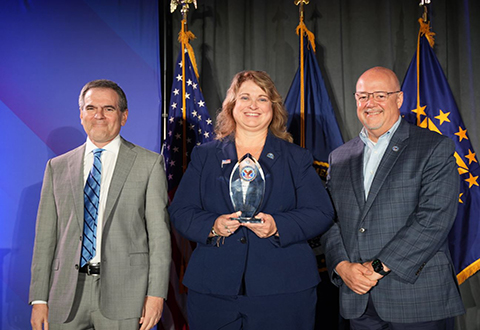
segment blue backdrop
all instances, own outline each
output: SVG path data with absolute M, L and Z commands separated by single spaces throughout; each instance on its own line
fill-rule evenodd
M 30 329 L 29 323 L 31 308 L 28 304 L 28 290 L 30 278 L 30 265 L 34 239 L 35 220 L 45 165 L 48 159 L 71 149 L 83 143 L 86 137 L 79 120 L 78 95 L 83 85 L 90 80 L 105 78 L 117 82 L 126 92 L 129 105 L 129 120 L 121 132 L 125 138 L 144 147 L 159 152 L 161 143 L 161 104 L 158 5 L 156 0 L 133 1 L 59 0 L 2 0 L 0 6 L 0 229 L 0 329 Z

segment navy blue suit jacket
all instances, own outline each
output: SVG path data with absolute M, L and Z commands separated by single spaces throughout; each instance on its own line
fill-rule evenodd
M 337 221 L 322 238 L 325 247 L 327 264 L 334 283 L 340 287 L 340 310 L 343 317 L 350 319 L 359 317 L 364 313 L 370 295 L 379 316 L 385 321 L 403 323 L 431 321 L 459 315 L 464 312 L 447 243 L 447 236 L 454 221 L 458 204 L 459 177 L 454 156 L 454 144 L 452 140 L 431 131 L 414 126 L 403 120 L 391 140 L 380 163 L 370 189 L 369 196 L 365 198 L 363 175 L 363 160 L 364 144 L 358 136 L 332 152 L 329 159 L 330 166 L 327 185 L 337 212 Z M 354 293 L 333 271 L 342 260 L 359 263 L 370 261 L 378 257 L 392 272 L 381 279 L 369 294 L 361 295 Z
M 315 286 L 320 281 L 313 252 L 306 241 L 324 232 L 332 225 L 333 209 L 328 195 L 312 165 L 313 159 L 309 151 L 275 137 L 269 133 L 259 161 L 265 175 L 266 185 L 264 199 L 259 211 L 272 215 L 277 225 L 279 237 L 260 238 L 247 228 L 241 227 L 217 246 L 215 238 L 209 240 L 208 236 L 215 221 L 221 215 L 235 212 L 229 194 L 229 185 L 230 175 L 235 164 L 238 160 L 234 142 L 229 140 L 212 142 L 195 148 L 192 153 L 191 160 L 169 209 L 173 225 L 183 236 L 198 243 L 189 263 L 184 280 L 185 285 L 195 291 L 209 294 L 238 295 L 244 277 L 246 294 L 253 296 L 298 292 Z

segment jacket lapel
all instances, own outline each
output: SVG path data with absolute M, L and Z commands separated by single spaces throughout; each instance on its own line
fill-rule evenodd
M 230 178 L 232 171 L 238 160 L 234 141 L 227 138 L 222 142 L 218 142 L 216 151 L 217 163 L 220 168 L 221 174 L 226 184 L 222 184 L 221 187 L 222 191 L 221 192 L 222 196 L 227 199 L 227 205 L 230 205 L 231 212 L 235 211 L 234 210 L 233 205 L 230 198 Z
M 370 190 L 362 216 L 362 220 L 363 220 L 378 194 L 398 159 L 408 145 L 409 127 L 407 123 L 402 118 L 402 120 L 397 130 L 392 137 L 392 138 L 379 165 L 371 186 Z
M 84 193 L 84 172 L 83 174 L 84 166 L 84 157 L 86 144 L 84 144 L 77 148 L 71 155 L 68 160 L 68 169 L 69 173 L 68 178 L 72 193 L 75 212 L 77 216 L 77 220 L 80 228 L 83 228 L 84 202 L 83 191 Z
M 105 226 L 106 222 L 109 221 L 112 210 L 117 201 L 122 190 L 126 180 L 131 170 L 136 158 L 137 154 L 134 150 L 135 146 L 122 138 L 116 163 L 113 175 L 111 181 L 108 193 L 104 216 L 104 221 L 103 226 Z
M 262 209 L 265 202 L 269 197 L 272 191 L 272 175 L 273 171 L 272 169 L 275 165 L 277 161 L 282 155 L 280 145 L 275 137 L 269 132 L 267 136 L 265 144 L 260 157 L 259 162 L 265 177 L 265 192 L 263 200 L 260 209 Z
M 352 183 L 355 196 L 360 209 L 363 209 L 365 204 L 364 178 L 363 173 L 363 162 L 364 144 L 362 140 L 357 137 L 356 141 L 352 147 L 351 152 L 352 157 L 350 159 L 350 174 L 352 179 Z

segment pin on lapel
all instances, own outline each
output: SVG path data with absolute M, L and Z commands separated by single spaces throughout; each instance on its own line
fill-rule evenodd
M 398 152 L 399 151 L 399 147 L 397 146 L 393 146 L 392 149 L 394 152 Z
M 273 153 L 269 153 L 268 152 L 267 157 L 273 160 L 274 158 L 274 154 Z
M 231 163 L 231 159 L 226 159 L 222 160 L 221 164 L 221 168 L 223 168 L 223 166 Z

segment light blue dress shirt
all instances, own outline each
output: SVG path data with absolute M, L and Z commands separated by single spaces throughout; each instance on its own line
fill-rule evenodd
M 371 141 L 368 137 L 368 132 L 364 126 L 359 135 L 360 139 L 364 142 L 365 146 L 364 148 L 363 169 L 365 199 L 369 198 L 368 197 L 369 191 L 377 170 L 380 162 L 390 142 L 391 138 L 397 129 L 401 121 L 400 115 L 396 122 L 387 132 L 380 136 L 377 142 Z

